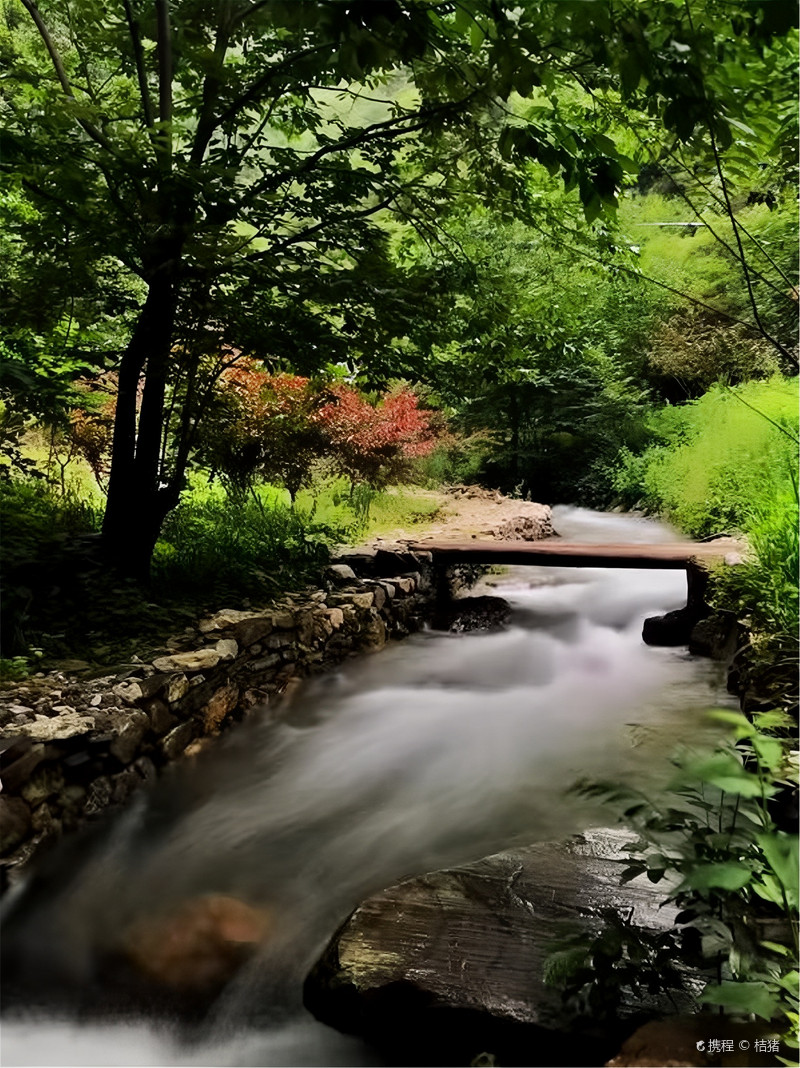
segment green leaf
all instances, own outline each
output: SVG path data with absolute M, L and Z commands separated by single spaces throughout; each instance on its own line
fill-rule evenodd
M 753 871 L 737 863 L 722 862 L 714 864 L 702 865 L 695 868 L 688 874 L 684 884 L 694 889 L 707 889 L 716 888 L 734 891 L 741 889 L 753 880 Z
M 776 832 L 775 833 L 758 835 L 757 839 L 769 866 L 785 891 L 788 904 L 793 908 L 798 908 L 798 871 L 800 860 L 798 837 Z
M 779 998 L 772 993 L 764 982 L 735 982 L 725 981 L 718 985 L 710 985 L 705 988 L 699 999 L 700 1003 L 720 1006 L 730 1012 L 748 1014 L 753 1013 L 766 1020 L 770 1020 L 779 1007 Z

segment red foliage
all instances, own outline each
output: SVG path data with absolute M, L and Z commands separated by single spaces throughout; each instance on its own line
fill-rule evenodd
M 334 465 L 353 481 L 365 481 L 372 485 L 384 484 L 404 475 L 410 459 L 428 454 L 435 446 L 430 413 L 419 408 L 417 397 L 410 390 L 403 388 L 387 395 L 374 407 L 353 388 L 343 385 L 328 387 L 333 399 L 319 409 L 316 418 L 325 428 Z
M 309 482 L 315 464 L 324 462 L 351 480 L 377 486 L 402 478 L 407 472 L 410 460 L 428 454 L 435 445 L 430 413 L 420 409 L 416 395 L 405 387 L 388 394 L 374 407 L 354 388 L 339 383 L 316 389 L 308 378 L 288 374 L 270 375 L 252 360 L 243 358 L 224 372 L 220 381 L 218 413 L 209 419 L 203 432 L 203 459 L 234 486 L 245 489 L 256 475 L 285 484 L 294 497 L 298 489 Z

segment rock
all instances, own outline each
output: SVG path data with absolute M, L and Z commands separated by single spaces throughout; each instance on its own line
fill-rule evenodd
M 144 711 L 138 710 L 129 714 L 126 720 L 121 726 L 117 735 L 111 743 L 109 749 L 112 755 L 123 764 L 129 764 L 137 754 L 144 736 L 150 725 L 149 717 Z
M 717 612 L 705 619 L 699 620 L 692 629 L 689 639 L 689 652 L 695 655 L 705 656 L 713 659 L 727 661 L 731 660 L 742 637 L 741 628 L 733 612 Z
M 499 597 L 487 595 L 473 597 L 455 598 L 437 609 L 433 624 L 436 629 L 458 632 L 485 631 L 500 631 L 506 624 L 511 612 L 508 602 Z
M 181 700 L 189 690 L 190 686 L 188 678 L 184 674 L 178 673 L 170 676 L 169 680 L 164 691 L 164 697 L 169 704 L 173 704 Z
M 272 613 L 273 626 L 277 629 L 289 630 L 294 628 L 295 624 L 295 617 L 292 611 L 286 610 L 280 610 Z
M 687 607 L 669 612 L 662 616 L 649 617 L 644 621 L 642 633 L 642 637 L 645 644 L 653 646 L 664 646 L 671 647 L 675 646 L 688 645 L 692 631 L 699 619 L 698 613 Z
M 329 621 L 334 630 L 338 629 L 344 624 L 344 615 L 341 608 L 333 607 L 328 609 L 326 614 Z
M 28 835 L 31 829 L 31 813 L 27 804 L 20 798 L 0 795 L 0 855 L 4 855 L 12 850 L 22 842 Z
M 379 610 L 383 608 L 387 599 L 387 595 L 385 589 L 380 586 L 375 586 L 373 592 L 373 603 L 375 608 Z
M 132 768 L 127 768 L 111 778 L 112 787 L 111 802 L 114 804 L 120 804 L 127 800 L 134 791 L 141 785 L 142 781 L 141 776 Z
M 272 616 L 252 617 L 242 621 L 233 628 L 233 633 L 239 646 L 246 648 L 260 641 L 272 632 L 273 626 Z
M 232 609 L 223 609 L 213 615 L 200 621 L 198 625 L 198 630 L 202 633 L 210 633 L 216 630 L 224 630 L 243 621 L 252 619 L 252 612 L 234 610 Z
M 83 716 L 73 710 L 58 715 L 55 719 L 41 715 L 37 715 L 34 721 L 27 726 L 27 734 L 33 739 L 46 742 L 71 738 L 87 733 L 95 727 L 95 718 L 88 716 Z
M 113 686 L 112 693 L 125 704 L 133 706 L 143 697 L 143 690 L 138 680 L 132 680 Z
M 348 599 L 351 604 L 357 608 L 369 610 L 372 607 L 374 598 L 372 592 L 362 592 L 358 593 L 353 593 L 348 595 Z
M 474 1029 L 477 1043 L 496 1024 L 525 1028 L 530 1042 L 548 1034 L 558 1043 L 573 1042 L 582 1024 L 557 991 L 543 982 L 543 966 L 566 922 L 591 937 L 605 929 L 604 911 L 616 910 L 632 925 L 661 931 L 672 926 L 675 910 L 661 907 L 665 892 L 641 877 L 623 886 L 619 878 L 628 860 L 620 847 L 634 837 L 618 831 L 594 830 L 565 843 L 546 843 L 497 855 L 463 867 L 436 872 L 395 885 L 363 902 L 343 925 L 305 982 L 304 1002 L 317 1018 L 343 1031 L 358 1033 L 392 1049 L 412 1034 L 436 1038 L 449 1019 L 458 1021 L 446 1037 L 458 1041 L 459 1028 Z M 670 998 L 639 1001 L 632 997 L 620 1007 L 620 1016 L 670 1011 Z M 505 1060 L 493 1046 L 479 1044 L 471 1049 L 451 1049 L 452 1059 L 440 1063 L 464 1063 L 488 1048 L 504 1063 L 527 1064 L 530 1060 Z M 614 1044 L 603 1054 L 594 1037 L 593 1060 L 551 1060 L 542 1055 L 541 1064 L 596 1064 L 613 1052 Z M 672 995 L 688 1009 L 692 1000 L 677 990 Z
M 169 707 L 166 702 L 158 698 L 156 698 L 146 703 L 146 709 L 149 719 L 151 728 L 155 734 L 160 736 L 164 734 L 174 726 L 177 722 L 177 718 L 170 712 Z
M 344 585 L 350 582 L 356 581 L 357 577 L 355 572 L 348 564 L 341 563 L 331 565 L 325 569 L 324 577 L 336 585 Z
M 386 582 L 381 582 L 380 585 L 389 600 L 393 600 L 396 595 L 396 591 L 395 587 L 392 583 Z
M 153 782 L 157 777 L 157 771 L 154 763 L 149 757 L 145 756 L 139 758 L 134 762 L 133 766 L 136 771 L 145 782 Z
M 282 658 L 280 653 L 276 652 L 252 662 L 248 665 L 248 671 L 254 674 L 264 671 L 281 663 Z
M 220 660 L 225 661 L 234 660 L 238 654 L 239 648 L 237 642 L 232 639 L 224 639 L 217 642 L 214 648 L 218 654 L 219 652 Z
M 111 780 L 108 776 L 100 776 L 89 785 L 83 811 L 87 816 L 99 814 L 111 803 L 113 790 Z
M 188 721 L 180 724 L 168 733 L 162 740 L 161 745 L 161 749 L 165 757 L 170 760 L 175 759 L 183 753 L 186 747 L 193 739 L 194 735 L 194 731 L 192 723 Z
M 51 797 L 60 793 L 65 784 L 64 775 L 60 767 L 56 765 L 48 765 L 39 769 L 25 784 L 20 791 L 23 798 L 33 809 Z
M 0 770 L 0 780 L 4 791 L 17 792 L 20 788 L 30 777 L 46 756 L 46 747 L 42 744 L 32 745 L 31 740 L 26 738 L 23 752 L 16 760 Z M 3 754 L 4 759 L 9 754 L 20 751 L 13 747 Z
M 207 734 L 218 731 L 222 723 L 235 708 L 239 697 L 239 687 L 235 684 L 231 682 L 217 690 L 202 710 L 203 720 L 203 731 Z
M 368 648 L 375 650 L 382 648 L 385 644 L 387 639 L 386 626 L 384 621 L 376 609 L 372 609 L 370 615 L 361 632 L 362 639 Z
M 141 692 L 142 699 L 149 699 L 157 696 L 168 687 L 170 680 L 173 676 L 169 673 L 161 672 L 154 672 L 146 677 L 136 680 Z
M 174 653 L 168 656 L 156 658 L 152 663 L 158 672 L 182 672 L 191 674 L 210 669 L 214 667 L 219 663 L 220 657 L 219 653 L 211 649 L 198 649 L 190 652 Z
M 725 1016 L 696 1015 L 675 1017 L 647 1022 L 626 1039 L 619 1054 L 606 1062 L 606 1068 L 694 1068 L 734 1065 L 751 1066 L 758 1068 L 771 1064 L 778 1065 L 779 1061 L 758 1049 L 758 1041 L 776 1033 L 765 1023 L 744 1023 Z M 724 1054 L 709 1050 L 711 1038 L 732 1040 L 732 1053 Z
M 128 959 L 149 980 L 168 987 L 194 991 L 219 990 L 229 981 L 268 933 L 272 924 L 271 917 L 266 910 L 254 908 L 234 898 L 221 895 L 210 895 L 185 903 L 171 914 L 152 917 L 138 922 L 124 937 L 123 950 Z
M 48 804 L 42 803 L 32 812 L 31 821 L 31 828 L 34 834 L 44 836 L 51 836 L 60 834 L 62 830 L 62 821 L 58 819 L 53 810 Z

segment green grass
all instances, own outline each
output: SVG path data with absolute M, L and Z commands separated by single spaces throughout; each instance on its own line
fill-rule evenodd
M 81 497 L 73 486 L 65 496 L 41 479 L 0 483 L 0 504 L 4 517 L 2 570 L 4 605 L 0 677 L 9 682 L 62 658 L 81 658 L 97 664 L 124 661 L 134 652 L 142 656 L 210 610 L 268 603 L 282 593 L 316 581 L 334 546 L 355 543 L 401 526 L 406 528 L 435 514 L 439 501 L 417 490 L 404 488 L 351 494 L 346 480 L 327 480 L 300 494 L 294 507 L 284 489 L 268 485 L 241 499 L 230 500 L 220 485 L 196 474 L 179 507 L 167 517 L 155 550 L 150 581 L 141 585 L 109 572 L 99 556 L 96 539 L 81 537 L 99 533 L 103 509 L 95 496 Z
M 697 400 L 682 406 L 662 409 L 652 420 L 652 427 L 662 443 L 637 456 L 625 454 L 614 476 L 619 495 L 629 504 L 638 498 L 651 510 L 661 512 L 685 532 L 697 538 L 724 531 L 746 535 L 755 557 L 740 567 L 720 569 L 716 579 L 716 603 L 749 619 L 756 633 L 776 639 L 780 645 L 796 641 L 798 625 L 798 595 L 797 394 L 796 381 L 777 377 L 765 382 L 752 382 L 730 389 L 718 385 Z
M 796 465 L 797 407 L 795 382 L 778 376 L 764 382 L 752 382 L 733 388 L 717 386 L 697 400 L 681 406 L 663 408 L 651 419 L 651 429 L 662 443 L 647 450 L 642 456 L 624 455 L 615 477 L 616 488 L 627 502 L 638 496 L 652 511 L 660 511 L 690 536 L 701 537 L 724 530 L 746 531 L 791 484 Z

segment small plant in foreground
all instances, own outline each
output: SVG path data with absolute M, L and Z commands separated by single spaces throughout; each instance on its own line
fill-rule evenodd
M 638 832 L 638 841 L 628 847 L 632 861 L 622 876 L 623 882 L 645 874 L 655 884 L 667 878 L 672 884 L 666 900 L 679 908 L 672 931 L 653 936 L 616 921 L 589 944 L 576 939 L 553 954 L 548 965 L 549 979 L 565 987 L 566 993 L 594 1008 L 619 998 L 622 989 L 652 988 L 662 970 L 661 991 L 667 994 L 682 970 L 713 976 L 699 995 L 700 1004 L 717 1006 L 733 1015 L 755 1015 L 772 1023 L 790 1046 L 797 1048 L 798 1001 L 798 840 L 795 831 L 782 828 L 773 817 L 780 794 L 797 788 L 796 754 L 789 750 L 794 724 L 784 712 L 772 711 L 757 714 L 752 723 L 741 713 L 722 709 L 711 716 L 733 730 L 733 738 L 708 751 L 685 749 L 675 758 L 676 775 L 662 796 L 657 798 L 613 783 L 581 783 L 579 793 L 613 804 L 621 820 Z

